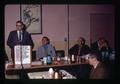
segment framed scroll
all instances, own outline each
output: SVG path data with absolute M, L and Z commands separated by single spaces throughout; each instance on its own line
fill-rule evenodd
M 14 47 L 14 54 L 15 58 L 14 56 L 15 64 L 15 66 L 16 68 L 21 67 L 21 63 L 23 66 L 30 65 L 31 65 L 31 46 L 27 45 L 18 45 Z
M 21 8 L 21 18 L 26 27 L 26 29 L 29 33 L 34 34 L 42 34 L 42 9 L 41 5 L 35 4 L 22 4 L 20 8 Z

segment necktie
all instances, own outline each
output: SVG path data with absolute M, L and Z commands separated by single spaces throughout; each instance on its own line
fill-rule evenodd
M 21 43 L 22 39 L 22 33 L 23 32 L 19 31 L 19 40 Z

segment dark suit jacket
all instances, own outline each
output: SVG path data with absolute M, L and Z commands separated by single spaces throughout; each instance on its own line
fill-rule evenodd
M 95 69 L 93 67 L 91 70 L 90 75 L 90 79 L 106 79 L 111 78 L 109 76 L 109 72 L 107 68 L 106 66 L 105 68 L 105 65 L 101 63 L 99 63 Z
M 79 46 L 80 45 L 76 44 L 71 48 L 69 49 L 69 53 L 70 55 L 75 54 L 73 55 L 78 55 Z M 80 56 L 90 53 L 88 52 L 90 52 L 90 48 L 86 45 L 85 45 L 81 48 L 80 53 L 79 57 Z
M 99 49 L 97 41 L 91 44 L 91 50 L 94 50 L 99 51 Z
M 24 45 L 30 45 L 33 49 L 34 45 L 34 44 L 30 35 L 27 31 L 23 31 L 23 36 L 22 41 L 23 42 L 19 43 L 17 34 L 17 30 L 13 31 L 11 31 L 8 38 L 7 43 L 7 44 L 12 50 L 14 47 L 14 46 L 19 44 Z
M 112 50 L 109 46 L 107 50 L 107 48 L 101 48 L 99 51 L 99 47 L 97 41 L 92 44 L 91 45 L 91 50 L 95 50 L 100 52 L 104 51 L 108 51 L 110 54 L 112 51 Z
M 109 60 L 110 54 L 112 53 L 112 49 L 108 46 L 108 48 L 104 48 L 104 47 L 99 50 L 98 44 L 97 41 L 91 45 L 91 50 L 97 51 L 101 56 L 101 59 L 104 60 Z M 104 52 L 104 53 L 108 52 L 108 55 L 104 54 L 106 55 L 101 54 Z

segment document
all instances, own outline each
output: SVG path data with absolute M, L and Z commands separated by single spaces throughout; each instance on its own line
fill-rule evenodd
M 19 64 L 18 65 L 22 63 L 23 64 L 31 64 L 31 47 L 28 45 L 18 45 L 14 47 L 15 63 L 15 65 Z

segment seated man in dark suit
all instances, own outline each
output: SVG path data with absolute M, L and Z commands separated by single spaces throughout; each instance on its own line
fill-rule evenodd
M 105 61 L 109 61 L 110 54 L 112 53 L 112 49 L 110 47 L 108 41 L 104 38 L 102 37 L 97 40 L 99 41 L 94 42 L 91 46 L 91 50 L 96 50 L 94 51 L 100 52 L 102 60 L 102 61 L 107 62 Z
M 33 50 L 34 45 L 33 41 L 31 37 L 31 36 L 27 31 L 23 30 L 24 26 L 23 22 L 21 21 L 17 21 L 16 23 L 16 27 L 17 29 L 13 31 L 10 32 L 7 42 L 7 44 L 11 49 L 11 56 L 13 63 L 14 61 L 14 46 L 17 45 L 30 45 L 32 48 Z
M 88 78 L 93 79 L 109 79 L 110 77 L 109 71 L 107 67 L 101 62 L 100 54 L 97 52 L 91 52 L 89 55 L 88 59 L 88 63 L 93 66 L 92 67 L 92 68 L 90 72 L 90 77 Z
M 91 44 L 91 49 L 93 50 L 100 51 L 102 47 L 103 42 L 104 44 L 105 38 L 101 37 L 97 40 L 97 41 Z
M 78 42 L 77 40 L 78 44 L 76 44 L 72 47 L 69 49 L 69 54 L 72 55 L 72 54 L 75 55 L 80 56 L 88 54 L 90 51 L 90 47 L 89 49 L 88 45 L 85 44 L 85 39 L 83 37 L 79 37 Z

